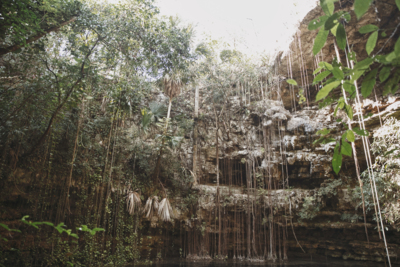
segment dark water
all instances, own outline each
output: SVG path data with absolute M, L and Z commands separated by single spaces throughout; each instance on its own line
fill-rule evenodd
M 238 261 L 229 260 L 225 261 L 200 261 L 196 262 L 190 261 L 186 261 L 179 259 L 174 260 L 168 260 L 157 263 L 154 263 L 150 265 L 136 265 L 134 266 L 169 267 L 255 267 L 259 266 L 276 267 L 309 267 L 307 266 L 315 267 L 319 266 L 324 267 L 340 267 L 344 266 L 369 267 L 386 267 L 385 263 L 370 262 L 360 261 L 349 261 L 329 259 L 325 260 L 292 260 L 287 262 L 281 263 L 256 262 Z M 392 262 L 392 266 L 400 267 L 400 265 L 393 263 Z M 131 267 L 134 265 L 130 265 Z

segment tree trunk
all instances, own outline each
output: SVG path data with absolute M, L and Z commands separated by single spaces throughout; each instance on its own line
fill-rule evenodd
M 194 104 L 195 108 L 194 113 L 194 121 L 193 140 L 193 169 L 194 179 L 193 184 L 195 185 L 200 181 L 197 181 L 197 153 L 198 131 L 198 119 L 199 99 L 199 88 L 200 87 L 196 86 L 195 91 L 195 97 Z

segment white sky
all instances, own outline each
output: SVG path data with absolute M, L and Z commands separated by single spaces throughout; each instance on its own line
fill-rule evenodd
M 184 23 L 190 23 L 194 25 L 196 30 L 196 44 L 207 37 L 231 44 L 231 48 L 235 44 L 237 49 L 250 55 L 265 52 L 269 54 L 273 54 L 277 51 L 284 50 L 288 47 L 289 42 L 296 31 L 298 24 L 311 9 L 317 5 L 316 0 L 205 0 L 157 0 L 157 5 L 160 9 L 161 15 L 172 16 L 176 15 L 181 18 Z

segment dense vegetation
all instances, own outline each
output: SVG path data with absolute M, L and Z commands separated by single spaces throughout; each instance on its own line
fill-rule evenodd
M 170 227 L 174 214 L 169 200 L 176 198 L 182 199 L 178 204 L 180 211 L 195 211 L 198 204 L 197 193 L 190 188 L 199 181 L 196 176 L 199 127 L 216 129 L 215 139 L 207 140 L 215 150 L 218 159 L 220 142 L 230 141 L 232 116 L 248 116 L 251 109 L 263 113 L 270 99 L 279 99 L 280 78 L 276 76 L 268 58 L 251 59 L 214 41 L 207 41 L 195 47 L 193 43 L 194 29 L 189 25 L 182 25 L 177 18 L 162 18 L 152 0 L 133 0 L 115 4 L 73 0 L 21 1 L 8 0 L 0 3 L 2 21 L 0 25 L 0 182 L 2 193 L 1 225 L 0 265 L 39 266 L 98 266 L 102 264 L 120 265 L 129 262 L 146 262 L 164 257 L 161 250 L 151 251 L 153 235 L 166 236 L 176 234 Z M 390 54 L 371 56 L 357 63 L 355 54 L 346 43 L 345 26 L 351 14 L 341 11 L 334 13 L 334 0 L 322 0 L 321 5 L 326 15 L 309 23 L 309 30 L 320 29 L 315 41 L 314 55 L 322 49 L 330 33 L 334 34 L 337 58 L 331 63 L 321 61 L 313 83 L 322 85 L 315 101 L 323 100 L 320 106 L 335 105 L 335 116 L 341 108 L 346 114 L 345 129 L 338 140 L 326 128 L 317 133 L 323 135 L 314 144 L 336 142 L 332 164 L 335 174 L 340 172 L 343 156 L 354 156 L 356 137 L 367 143 L 368 132 L 362 124 L 352 129 L 353 113 L 353 103 L 359 103 L 357 79 L 364 75 L 360 93 L 364 98 L 370 95 L 378 77 L 385 89 L 384 94 L 395 93 L 398 88 L 399 76 L 400 38 Z M 377 134 L 371 147 L 377 158 L 373 165 L 370 154 L 367 171 L 357 175 L 361 186 L 352 193 L 366 212 L 375 212 L 378 194 L 385 218 L 395 228 L 399 218 L 397 175 L 398 163 L 398 121 L 388 120 Z M 289 189 L 285 178 L 272 188 L 271 173 L 253 170 L 256 157 L 242 160 L 254 173 L 254 183 L 249 186 L 260 190 Z M 321 207 L 315 204 L 315 197 L 307 197 L 297 217 L 311 221 Z M 359 30 L 362 34 L 371 33 L 366 48 L 369 55 L 374 51 L 379 32 L 390 31 L 368 24 Z M 342 179 L 328 181 L 319 193 L 326 198 L 337 194 L 337 187 L 344 186 Z M 179 146 L 184 139 L 193 141 L 193 161 L 181 157 Z M 216 171 L 218 218 L 221 218 L 220 167 L 217 159 Z M 355 1 L 355 11 L 358 18 L 366 12 L 372 1 Z M 260 208 L 259 219 L 273 226 L 273 208 L 268 214 Z M 346 66 L 340 62 L 339 48 L 345 50 L 351 64 Z M 153 213 L 160 218 L 158 230 L 151 229 Z M 295 98 L 299 104 L 305 101 L 303 87 Z M 225 256 L 219 234 L 217 257 Z M 270 157 L 272 149 L 264 140 L 265 159 Z M 342 220 L 357 221 L 360 216 L 351 214 Z M 203 113 L 199 112 L 199 89 L 202 94 Z M 142 255 L 141 246 L 150 247 L 148 255 Z M 203 236 L 206 226 L 203 221 L 199 227 Z M 25 197 L 13 199 L 13 191 Z M 337 87 L 343 89 L 339 95 L 332 92 Z M 188 96 L 194 94 L 194 103 L 189 103 Z M 256 106 L 256 101 L 264 101 L 265 106 Z M 286 80 L 290 85 L 298 85 L 294 80 Z M 221 232 L 222 219 L 217 222 Z M 288 235 L 282 226 L 282 236 Z M 370 180 L 373 172 L 377 181 Z M 248 257 L 255 254 L 248 249 Z

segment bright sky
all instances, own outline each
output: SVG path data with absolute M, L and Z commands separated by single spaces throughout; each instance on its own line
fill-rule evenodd
M 285 50 L 288 46 L 289 42 L 296 31 L 298 24 L 311 9 L 316 6 L 317 0 L 205 0 L 157 0 L 157 4 L 160 9 L 161 15 L 172 16 L 178 15 L 184 23 L 190 23 L 195 25 L 196 33 L 196 43 L 207 37 L 225 42 L 231 45 L 231 47 L 235 44 L 237 49 L 250 55 L 265 52 L 269 54 L 273 54 L 278 51 Z

